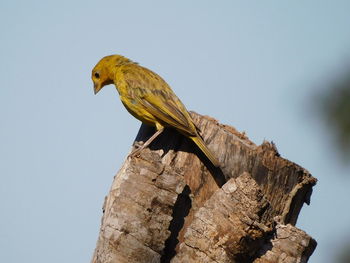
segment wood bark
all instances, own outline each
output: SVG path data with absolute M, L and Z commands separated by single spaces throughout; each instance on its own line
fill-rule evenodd
M 312 188 L 316 183 L 316 179 L 306 170 L 298 165 L 281 157 L 273 143 L 265 142 L 259 146 L 250 141 L 243 133 L 239 133 L 232 127 L 220 124 L 215 119 L 192 112 L 191 115 L 205 142 L 222 164 L 220 168 L 215 168 L 191 141 L 172 129 L 168 129 L 137 157 L 127 158 L 115 177 L 110 191 L 105 200 L 99 237 L 92 261 L 93 263 L 138 262 L 170 262 L 174 263 L 187 262 L 307 262 L 316 247 L 316 241 L 295 226 L 303 203 L 309 204 Z M 154 132 L 154 128 L 142 125 L 136 138 L 136 142 L 146 141 Z

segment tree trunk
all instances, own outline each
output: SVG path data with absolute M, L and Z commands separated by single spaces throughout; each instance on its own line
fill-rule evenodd
M 205 142 L 222 164 L 220 168 L 215 168 L 198 149 L 193 142 L 171 129 L 165 131 L 148 148 L 141 151 L 140 156 L 127 159 L 115 177 L 110 192 L 104 201 L 102 222 L 98 241 L 92 261 L 93 263 L 138 262 L 170 262 L 174 263 L 187 262 L 306 262 L 316 247 L 316 241 L 294 226 L 304 201 L 309 204 L 312 188 L 317 181 L 308 171 L 294 163 L 280 157 L 273 143 L 265 142 L 258 147 L 243 134 L 238 132 L 232 127 L 220 124 L 216 120 L 192 112 L 191 115 Z M 154 128 L 142 125 L 135 141 L 146 141 L 154 132 Z

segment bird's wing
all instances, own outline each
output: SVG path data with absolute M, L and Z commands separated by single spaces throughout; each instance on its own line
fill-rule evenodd
M 168 85 L 161 77 L 145 68 L 139 66 L 141 71 L 137 75 L 134 71 L 130 71 L 124 75 L 125 80 L 127 83 L 133 99 L 137 101 L 139 105 L 142 105 L 147 112 L 151 114 L 162 123 L 175 128 L 190 136 L 197 136 L 196 129 L 185 107 Z

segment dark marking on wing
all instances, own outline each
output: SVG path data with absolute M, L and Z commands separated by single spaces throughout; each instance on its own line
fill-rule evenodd
M 154 116 L 161 123 L 178 129 L 183 133 L 189 136 L 196 136 L 197 134 L 196 129 L 185 107 L 177 97 L 165 81 L 159 76 L 145 68 L 138 66 L 132 70 L 124 71 L 124 78 L 128 85 L 128 93 L 131 99 L 136 100 L 139 104 L 143 106 L 145 110 Z

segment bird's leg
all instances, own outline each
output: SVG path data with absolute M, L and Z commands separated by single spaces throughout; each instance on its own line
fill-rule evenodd
M 138 155 L 140 151 L 141 151 L 145 148 L 159 135 L 164 131 L 164 127 L 160 128 L 162 129 L 157 130 L 157 132 L 156 132 L 143 144 L 138 148 L 131 152 L 128 156 L 129 157 L 133 157 Z

